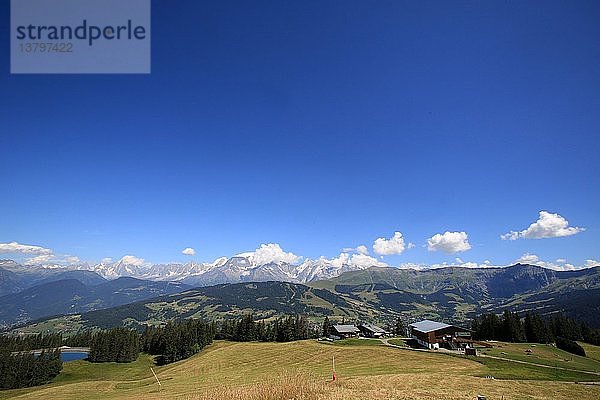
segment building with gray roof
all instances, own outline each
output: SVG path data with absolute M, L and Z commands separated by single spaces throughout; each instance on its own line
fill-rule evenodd
M 471 331 L 468 329 L 435 321 L 427 320 L 423 320 L 409 325 L 410 336 L 421 345 L 430 349 L 439 349 L 440 346 L 451 348 L 457 348 L 457 342 L 456 338 L 471 338 Z

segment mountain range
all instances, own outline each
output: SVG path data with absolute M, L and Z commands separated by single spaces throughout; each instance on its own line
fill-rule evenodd
M 179 287 L 180 291 L 106 309 L 108 302 L 87 312 L 82 307 L 91 302 L 76 303 L 82 313 L 64 317 L 51 318 L 43 322 L 44 328 L 77 329 L 84 327 L 105 327 L 117 325 L 141 326 L 147 324 L 158 324 L 173 318 L 228 318 L 251 312 L 258 318 L 269 318 L 284 314 L 299 313 L 316 318 L 327 316 L 334 319 L 369 321 L 391 325 L 399 316 L 407 321 L 428 319 L 465 324 L 480 312 L 501 312 L 506 309 L 523 312 L 535 311 L 546 316 L 561 312 L 600 328 L 600 267 L 574 271 L 555 271 L 532 265 L 517 264 L 506 268 L 444 268 L 421 271 L 376 267 L 345 272 L 336 277 L 304 284 L 277 281 L 228 283 L 190 289 Z M 19 304 L 13 294 L 6 304 Z M 71 289 L 66 289 L 62 298 L 69 299 Z M 54 283 L 71 282 L 64 287 L 78 287 L 69 280 Z M 5 306 L 0 300 L 0 310 Z
M 345 272 L 367 268 L 373 265 L 366 263 L 355 263 L 343 258 L 332 259 L 320 258 L 316 260 L 308 259 L 299 264 L 295 264 L 282 261 L 270 261 L 256 258 L 253 253 L 244 253 L 230 258 L 222 257 L 210 263 L 196 263 L 142 264 L 137 259 L 125 257 L 119 261 L 94 264 L 82 263 L 68 266 L 60 265 L 21 265 L 11 260 L 0 260 L 0 295 L 17 292 L 35 285 L 44 280 L 55 280 L 64 279 L 61 274 L 83 271 L 96 274 L 105 279 L 115 279 L 121 277 L 129 277 L 146 280 L 161 281 L 177 281 L 194 286 L 205 286 L 226 283 L 276 281 L 303 283 L 335 277 Z
M 147 281 L 126 277 L 108 281 L 96 275 L 97 280 L 88 274 L 95 274 L 85 271 L 72 271 L 72 273 L 59 274 L 65 278 L 47 281 L 19 292 L 6 295 L 0 297 L 0 327 L 5 327 L 16 324 L 21 324 L 33 320 L 54 315 L 71 314 L 112 307 L 159 296 L 159 295 L 177 293 L 192 287 L 178 282 L 163 282 Z M 60 278 L 54 274 L 53 278 Z

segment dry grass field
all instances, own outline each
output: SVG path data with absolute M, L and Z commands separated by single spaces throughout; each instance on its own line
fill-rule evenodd
M 144 354 L 133 364 L 91 364 L 85 361 L 66 363 L 62 374 L 51 384 L 36 388 L 0 392 L 0 398 L 35 399 L 145 399 L 180 399 L 199 400 L 243 399 L 252 400 L 273 399 L 298 400 L 337 399 L 341 400 L 366 399 L 475 399 L 479 393 L 491 399 L 600 399 L 600 386 L 561 381 L 516 379 L 508 380 L 483 378 L 490 373 L 488 366 L 464 358 L 371 345 L 333 345 L 304 341 L 287 343 L 241 343 L 217 342 L 190 359 L 155 369 L 162 384 L 160 391 L 150 371 L 152 359 Z M 331 360 L 335 356 L 338 381 L 331 383 Z

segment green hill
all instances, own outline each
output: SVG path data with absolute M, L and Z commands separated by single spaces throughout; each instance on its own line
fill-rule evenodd
M 74 316 L 57 318 L 30 326 L 21 330 L 36 332 L 42 329 L 77 329 L 81 327 L 99 327 L 106 328 L 118 325 L 134 326 L 163 323 L 169 319 L 202 318 L 210 320 L 239 316 L 245 313 L 254 313 L 257 318 L 266 319 L 285 314 L 303 314 L 313 318 L 331 317 L 335 320 L 364 320 L 390 326 L 400 316 L 407 320 L 432 319 L 467 325 L 476 314 L 483 312 L 500 312 L 506 309 L 521 311 L 534 310 L 542 314 L 565 313 L 594 327 L 600 326 L 600 267 L 578 271 L 558 272 L 534 266 L 519 264 L 511 267 L 482 269 L 448 268 L 423 271 L 377 268 L 345 273 L 336 278 L 306 285 L 283 282 L 266 282 L 227 284 L 198 288 L 107 309 L 88 312 Z
M 150 369 L 154 364 L 149 356 L 142 354 L 136 362 L 129 364 L 94 364 L 84 361 L 65 363 L 63 372 L 50 384 L 39 387 L 0 392 L 0 399 L 12 398 L 27 399 L 109 399 L 196 399 L 205 400 L 245 399 L 250 400 L 295 398 L 309 400 L 332 399 L 356 400 L 361 399 L 450 399 L 473 399 L 481 393 L 489 399 L 583 399 L 597 399 L 600 395 L 600 387 L 561 381 L 567 378 L 566 374 L 558 376 L 553 369 L 514 363 L 509 361 L 487 365 L 460 357 L 369 345 L 340 345 L 324 344 L 313 341 L 283 343 L 246 343 L 216 342 L 192 358 L 169 365 L 153 368 L 162 384 L 160 391 Z M 581 381 L 598 377 L 573 372 L 570 376 Z M 331 382 L 332 357 L 336 360 L 337 382 Z M 516 379 L 501 379 L 501 373 L 511 374 L 518 369 L 520 376 Z M 493 373 L 497 379 L 485 379 Z
M 390 268 L 373 268 L 345 273 L 336 278 L 312 283 L 313 287 L 326 289 L 368 305 L 384 313 L 395 311 L 414 318 L 439 319 L 456 322 L 466 321 L 478 312 L 500 312 L 505 309 L 520 311 L 533 310 L 542 314 L 561 312 L 595 327 L 600 327 L 600 267 L 576 271 L 559 272 L 535 266 L 518 264 L 507 268 L 447 268 L 421 271 Z

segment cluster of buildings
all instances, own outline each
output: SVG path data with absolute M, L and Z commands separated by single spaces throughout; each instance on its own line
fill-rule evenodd
M 361 324 L 357 326 L 353 325 L 333 325 L 333 336 L 340 338 L 345 338 L 356 337 L 361 336 L 369 338 L 380 338 L 384 337 L 390 333 L 381 328 L 377 326 L 370 324 Z
M 438 349 L 442 347 L 450 349 L 471 348 L 473 343 L 471 330 L 457 326 L 429 320 L 423 320 L 409 325 L 407 335 L 421 346 L 430 349 Z M 353 325 L 333 325 L 333 338 L 348 338 L 361 336 L 371 338 L 381 338 L 390 334 L 386 330 L 371 324 L 361 324 L 357 326 Z

